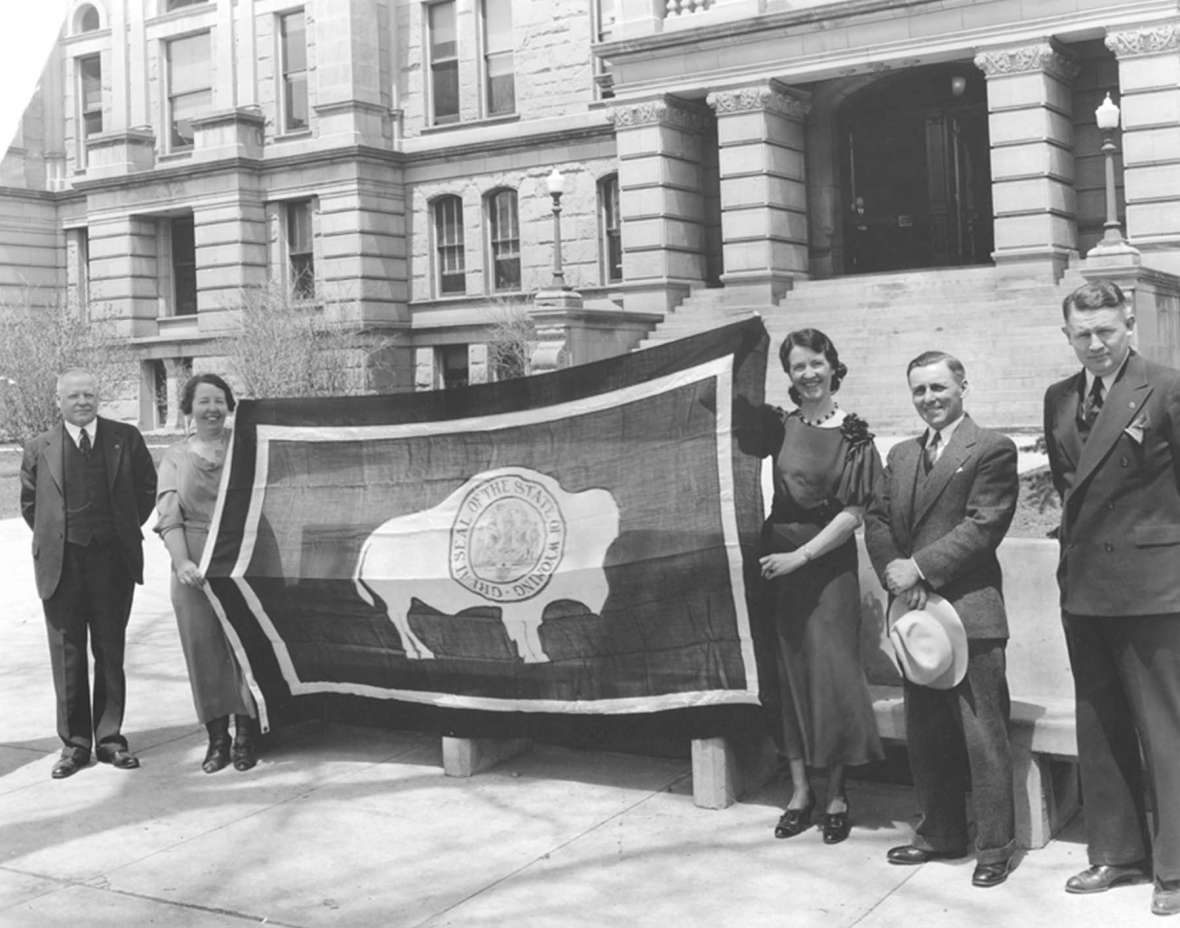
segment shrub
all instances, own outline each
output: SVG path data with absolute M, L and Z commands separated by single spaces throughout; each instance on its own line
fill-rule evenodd
M 110 323 L 91 319 L 86 307 L 68 298 L 63 292 L 28 289 L 21 296 L 0 301 L 0 437 L 6 440 L 24 442 L 57 423 L 60 417 L 56 394 L 56 379 L 61 372 L 74 367 L 84 368 L 94 375 L 103 394 L 120 391 L 134 371 L 129 351 L 119 342 Z
M 536 340 L 536 325 L 524 305 L 500 302 L 492 305 L 492 322 L 487 333 L 488 364 L 495 380 L 500 381 L 529 375 L 531 371 L 531 356 Z
M 221 352 L 228 358 L 232 373 L 242 386 L 244 396 L 264 398 L 370 393 L 375 366 L 393 345 L 394 338 L 366 331 L 357 324 L 330 320 L 321 306 L 298 298 L 287 288 L 278 282 L 241 291 L 234 307 L 240 314 L 240 327 L 223 341 Z

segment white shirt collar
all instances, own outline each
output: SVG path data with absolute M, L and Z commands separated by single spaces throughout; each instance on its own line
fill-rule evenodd
M 942 451 L 949 443 L 955 431 L 966 416 L 965 410 L 957 419 L 945 426 L 939 430 L 928 428 L 925 435 L 925 446 L 928 447 L 933 436 L 937 431 L 940 437 L 937 451 L 939 456 Z
M 80 442 L 81 433 L 84 429 L 89 436 L 92 448 L 95 445 L 97 429 L 97 417 L 92 420 L 84 427 L 80 427 L 63 419 L 63 423 L 67 432 L 77 446 Z

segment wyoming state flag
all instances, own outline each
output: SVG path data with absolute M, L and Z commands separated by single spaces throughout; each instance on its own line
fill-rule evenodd
M 760 319 L 752 318 L 693 337 L 596 363 L 499 383 L 429 393 L 241 402 L 204 564 L 209 591 L 266 720 L 300 719 L 330 711 L 357 720 L 465 733 L 527 731 L 529 718 L 672 716 L 690 730 L 716 708 L 758 706 L 759 677 L 746 587 L 762 514 L 758 459 L 742 451 L 742 423 L 762 401 L 768 338 Z

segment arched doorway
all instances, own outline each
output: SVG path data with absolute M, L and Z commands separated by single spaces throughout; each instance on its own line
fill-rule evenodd
M 847 208 L 845 219 L 845 274 L 990 263 L 993 234 L 986 84 L 984 77 L 969 63 L 919 67 L 875 82 L 846 100 L 839 113 L 840 137 L 843 144 L 843 186 Z

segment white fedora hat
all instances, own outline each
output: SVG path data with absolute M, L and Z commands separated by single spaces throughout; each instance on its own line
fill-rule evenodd
M 938 689 L 951 689 L 963 679 L 966 671 L 968 656 L 967 636 L 960 618 L 951 604 L 937 594 L 929 593 L 923 610 L 909 610 L 907 605 L 901 598 L 895 598 L 890 606 L 888 618 L 889 628 L 888 634 L 900 669 L 904 677 L 912 683 Z

